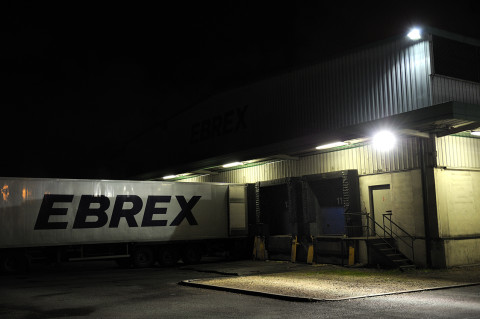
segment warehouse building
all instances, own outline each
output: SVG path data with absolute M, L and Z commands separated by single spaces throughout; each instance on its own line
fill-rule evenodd
M 327 262 L 350 255 L 343 253 L 353 247 L 355 262 L 375 264 L 383 258 L 395 263 L 406 260 L 418 266 L 443 267 L 480 263 L 480 127 L 480 41 L 430 28 L 424 29 L 359 48 L 317 63 L 213 96 L 169 121 L 165 127 L 154 133 L 164 149 L 179 149 L 174 155 L 154 159 L 163 170 L 151 171 L 138 177 L 142 179 L 168 179 L 189 182 L 216 182 L 251 183 L 255 185 L 257 197 L 255 218 L 269 226 L 258 231 L 267 236 L 271 252 L 290 249 L 292 237 L 298 247 L 298 258 L 309 258 L 309 247 L 313 246 L 317 262 Z M 152 158 L 140 144 L 137 154 Z M 375 241 L 379 237 L 389 237 L 386 243 Z M 392 252 L 388 244 L 399 250 Z

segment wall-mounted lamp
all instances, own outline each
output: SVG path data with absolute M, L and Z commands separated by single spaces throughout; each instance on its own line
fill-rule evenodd
M 375 134 L 373 137 L 372 143 L 374 148 L 382 152 L 386 152 L 391 150 L 396 144 L 396 137 L 392 132 L 385 130 L 384 130 Z
M 342 146 L 348 145 L 348 143 L 338 141 L 340 142 L 335 142 L 318 146 L 315 148 L 318 150 L 320 150 L 332 148 Z
M 241 162 L 232 162 L 234 163 L 230 163 L 222 165 L 223 168 L 227 168 L 243 165 L 243 163 Z

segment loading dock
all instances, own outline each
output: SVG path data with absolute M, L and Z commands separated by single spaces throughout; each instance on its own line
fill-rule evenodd
M 269 236 L 291 236 L 280 240 L 282 247 L 297 234 L 299 243 L 311 243 L 310 235 L 323 236 L 370 237 L 384 232 L 383 214 L 391 210 L 391 222 L 401 237 L 412 238 L 410 245 L 397 240 L 398 248 L 419 267 L 446 267 L 479 263 L 480 225 L 478 176 L 480 168 L 478 154 L 480 147 L 480 80 L 471 74 L 479 74 L 479 55 L 480 41 L 426 27 L 422 36 L 414 40 L 403 35 L 351 51 L 318 63 L 213 96 L 179 116 L 170 120 L 166 134 L 160 132 L 154 136 L 170 136 L 164 146 L 188 145 L 173 158 L 165 160 L 166 170 L 152 171 L 138 175 L 139 179 L 159 179 L 174 170 L 183 181 L 209 182 L 254 183 L 273 188 L 262 196 L 270 203 L 256 203 L 265 210 L 281 211 L 284 215 L 265 214 L 263 221 L 270 223 Z M 242 130 L 192 143 L 190 136 L 201 121 L 237 108 L 242 109 Z M 359 187 L 359 207 L 345 211 L 347 197 L 335 194 L 336 182 L 328 183 L 308 176 L 357 170 Z M 272 194 L 290 197 L 284 186 L 273 187 L 272 180 L 302 178 L 309 185 L 303 192 L 302 214 L 296 214 L 288 207 Z M 384 149 L 375 145 L 374 133 L 388 130 L 395 133 L 396 141 L 383 142 Z M 358 239 L 358 259 L 362 264 L 369 261 L 367 240 Z M 221 165 L 230 162 L 241 163 L 233 168 L 225 168 Z M 376 227 L 365 234 L 367 223 Z M 343 214 L 350 218 L 342 219 L 341 198 L 343 202 Z M 204 150 L 214 150 L 207 158 Z M 302 255 L 302 249 L 297 249 L 298 257 Z M 320 193 L 331 194 L 323 198 Z M 347 215 L 356 212 L 361 215 Z

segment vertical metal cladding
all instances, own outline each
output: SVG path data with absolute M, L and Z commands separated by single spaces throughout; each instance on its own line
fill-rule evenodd
M 440 137 L 436 139 L 437 155 L 437 165 L 441 167 L 460 168 L 480 169 L 480 139 L 476 138 L 461 136 L 451 136 Z
M 354 52 L 344 56 L 294 72 L 292 77 L 290 89 L 298 94 L 294 102 L 286 104 L 293 107 L 297 112 L 291 115 L 295 118 L 295 123 L 303 124 L 310 123 L 312 129 L 332 129 L 373 120 L 396 114 L 413 110 L 430 105 L 431 100 L 429 88 L 430 58 L 428 41 L 411 44 L 402 39 L 396 41 Z
M 321 63 L 293 71 L 227 92 L 212 97 L 169 121 L 167 131 L 162 135 L 171 137 L 165 143 L 190 145 L 187 152 L 177 155 L 181 158 L 194 154 L 199 157 L 211 155 L 206 154 L 206 150 L 217 149 L 217 145 L 225 145 L 221 152 L 232 152 L 250 147 L 253 140 L 257 146 L 362 123 L 417 109 L 431 105 L 430 88 L 430 48 L 428 40 L 413 43 L 402 38 L 372 47 L 361 49 Z
M 480 84 L 478 83 L 448 77 L 439 75 L 431 75 L 432 87 L 432 92 L 433 104 L 439 104 L 444 102 L 453 101 L 457 101 L 467 103 L 476 104 L 480 104 Z
M 374 174 L 378 173 L 399 171 L 420 168 L 420 145 L 417 138 L 402 138 L 395 149 L 386 153 L 375 150 L 370 144 L 364 144 L 357 147 L 350 148 L 337 151 L 328 152 L 302 157 L 298 160 L 289 160 L 273 162 L 256 166 L 226 171 L 216 175 L 211 175 L 188 179 L 183 181 L 190 182 L 217 182 L 240 183 L 253 183 L 261 181 L 266 181 L 288 177 L 292 177 L 354 169 L 361 175 Z

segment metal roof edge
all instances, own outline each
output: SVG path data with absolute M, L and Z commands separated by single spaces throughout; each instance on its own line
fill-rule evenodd
M 476 46 L 480 46 L 480 40 L 475 38 L 470 37 L 447 31 L 433 27 L 427 26 L 420 27 L 425 30 L 427 33 L 455 41 L 464 43 Z

